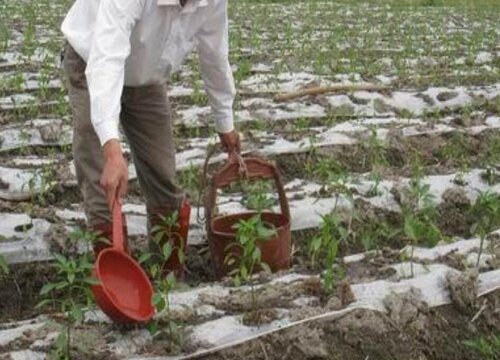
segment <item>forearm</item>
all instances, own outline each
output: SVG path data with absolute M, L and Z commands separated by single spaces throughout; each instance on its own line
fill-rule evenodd
M 236 92 L 231 68 L 229 62 L 228 34 L 227 1 L 219 1 L 212 17 L 201 29 L 197 36 L 198 42 L 198 50 L 202 75 L 209 102 L 212 108 L 217 132 L 222 133 L 226 133 L 234 129 L 233 108 L 234 99 Z
M 144 4 L 143 0 L 107 0 L 101 2 L 96 22 L 96 26 L 90 48 L 89 57 L 85 71 L 89 90 L 92 123 L 102 146 L 110 139 L 119 139 L 118 127 L 121 108 L 121 96 L 124 83 L 125 62 L 131 50 L 130 39 L 133 28 L 142 11 Z

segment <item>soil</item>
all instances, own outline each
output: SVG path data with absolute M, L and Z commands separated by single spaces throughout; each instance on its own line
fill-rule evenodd
M 39 294 L 40 290 L 46 283 L 57 282 L 57 275 L 55 274 L 50 262 L 35 262 L 33 263 L 16 264 L 9 267 L 10 272 L 8 276 L 0 276 L 0 298 L 2 301 L 2 305 L 0 313 L 0 323 L 19 321 L 33 318 L 41 314 L 46 314 L 58 310 L 49 306 L 39 309 L 35 307 L 42 299 Z M 214 277 L 208 247 L 191 246 L 188 250 L 187 265 L 188 271 L 184 280 L 189 286 L 197 286 L 203 283 L 214 280 Z
M 43 285 L 56 279 L 55 273 L 48 263 L 44 262 L 32 263 L 10 266 L 10 272 L 8 276 L 0 276 L 0 298 L 2 302 L 2 311 L 0 311 L 0 323 L 10 322 L 33 318 L 43 312 L 52 310 L 45 307 L 43 311 L 35 308 L 41 300 L 39 293 Z
M 484 297 L 487 309 L 472 323 L 471 315 L 455 304 L 429 309 L 425 304 L 418 301 L 418 294 L 406 293 L 387 302 L 388 314 L 367 310 L 356 310 L 336 320 L 312 323 L 284 330 L 220 352 L 199 358 L 205 360 L 255 360 L 260 359 L 271 360 L 275 359 L 286 360 L 313 360 L 324 359 L 335 360 L 356 359 L 389 360 L 484 360 L 486 359 L 462 342 L 476 339 L 482 335 L 497 334 L 500 330 L 498 326 L 500 318 L 499 306 L 500 300 L 500 290 Z
M 416 152 L 425 167 L 425 175 L 440 175 L 452 173 L 460 168 L 460 159 L 444 158 L 442 151 L 444 146 L 450 143 L 451 134 L 430 134 L 408 137 L 402 137 L 397 128 L 389 131 L 387 147 L 384 152 L 387 163 L 383 170 L 384 178 L 401 176 L 406 177 L 411 177 L 411 169 L 410 164 Z M 316 149 L 315 154 L 302 153 L 296 154 L 283 154 L 273 157 L 287 182 L 296 178 L 308 178 L 306 166 L 312 165 L 323 157 L 333 158 L 350 173 L 364 173 L 372 171 L 372 166 L 366 157 L 367 151 L 366 142 L 362 141 L 354 145 L 344 145 L 320 148 Z M 473 167 L 482 163 L 486 153 L 500 133 L 498 130 L 491 129 L 475 135 L 463 134 L 467 147 L 467 159 L 469 166 Z
M 3 301 L 4 306 L 0 314 L 0 322 L 29 319 L 52 309 L 39 310 L 34 307 L 40 301 L 39 292 L 44 283 L 55 281 L 55 275 L 47 262 L 11 266 L 11 274 L 7 277 L 0 278 L 0 297 Z M 375 255 L 360 262 L 342 265 L 343 278 L 349 283 L 365 282 L 390 277 L 393 273 L 387 265 L 400 261 L 399 251 L 392 249 L 400 249 L 407 244 L 401 233 L 391 237 L 383 236 L 376 241 L 379 250 Z M 466 237 L 470 235 L 470 220 L 467 216 L 467 211 L 470 206 L 459 191 L 450 190 L 445 193 L 444 201 L 439 207 L 438 225 L 446 236 L 462 236 Z M 184 281 L 190 286 L 197 286 L 215 279 L 208 246 L 203 245 L 189 247 L 187 257 L 187 272 Z M 365 201 L 357 200 L 355 204 L 358 216 L 353 222 L 352 229 L 358 235 L 363 233 L 369 224 L 380 223 L 387 223 L 393 229 L 401 228 L 402 220 L 399 214 L 394 213 L 375 208 Z M 292 264 L 296 272 L 309 274 L 316 273 L 318 269 L 311 269 L 309 263 L 308 245 L 311 238 L 316 234 L 317 230 L 306 230 L 293 233 L 294 255 Z M 360 253 L 366 250 L 359 236 L 339 245 L 339 256 Z M 65 245 L 56 240 L 66 232 L 60 225 L 54 224 L 52 237 L 50 241 L 55 250 Z M 445 258 L 445 263 L 459 270 L 463 270 L 463 257 L 450 255 Z M 228 301 L 224 310 L 239 310 L 242 305 L 236 306 Z M 53 215 L 46 213 L 43 217 L 53 220 Z M 283 297 L 280 304 L 274 304 L 284 306 Z

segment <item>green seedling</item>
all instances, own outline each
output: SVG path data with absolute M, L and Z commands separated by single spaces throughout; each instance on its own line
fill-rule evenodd
M 180 325 L 174 321 L 171 315 L 171 310 L 169 296 L 170 292 L 177 287 L 177 280 L 174 272 L 170 272 L 167 276 L 157 276 L 154 280 L 154 285 L 155 291 L 152 298 L 153 305 L 158 313 L 165 313 L 165 318 L 154 320 L 148 325 L 148 330 L 155 338 L 159 338 L 164 334 L 168 337 L 171 348 L 178 348 L 182 341 L 180 333 Z M 170 258 L 172 252 L 172 248 L 168 242 L 163 248 L 163 253 L 166 258 Z
M 481 153 L 479 156 L 480 164 L 486 168 L 486 169 L 482 175 L 483 178 L 490 186 L 500 182 L 500 178 L 499 165 L 498 159 L 500 159 L 500 134 L 492 134 L 487 140 L 485 149 Z
M 378 245 L 384 241 L 392 240 L 400 231 L 392 228 L 387 222 L 381 221 L 377 219 L 373 221 L 362 221 L 362 227 L 353 235 L 358 237 L 365 251 L 378 250 L 380 245 Z
M 139 258 L 139 263 L 146 264 L 152 279 L 155 291 L 152 299 L 153 305 L 158 313 L 165 313 L 165 318 L 154 320 L 149 324 L 148 329 L 153 336 L 158 338 L 165 334 L 168 337 L 171 348 L 178 348 L 182 341 L 179 330 L 180 326 L 172 319 L 169 297 L 170 292 L 177 286 L 177 280 L 174 272 L 166 273 L 162 266 L 176 254 L 181 267 L 185 262 L 186 258 L 184 248 L 173 245 L 176 243 L 182 244 L 182 240 L 179 232 L 179 213 L 176 211 L 171 214 L 166 216 L 160 216 L 160 222 L 151 228 L 151 232 L 153 241 L 156 247 L 156 251 L 143 253 Z
M 70 233 L 68 240 L 63 250 L 65 256 L 78 256 L 78 248 L 81 243 L 87 244 L 89 250 L 95 245 L 101 243 L 107 245 L 112 245 L 109 239 L 103 236 L 100 232 L 89 231 L 82 229 L 78 228 Z
M 43 206 L 47 205 L 53 196 L 51 192 L 56 182 L 56 175 L 55 171 L 53 167 L 49 165 L 43 165 L 40 169 L 36 169 L 32 171 L 32 175 L 27 182 L 22 186 L 23 190 L 26 186 L 31 198 L 37 203 Z
M 317 261 L 326 269 L 322 274 L 322 285 L 325 292 L 330 293 L 333 291 L 335 278 L 336 274 L 334 266 L 336 261 L 340 243 L 348 238 L 350 233 L 348 228 L 344 227 L 338 214 L 336 213 L 325 215 L 322 216 L 322 220 L 318 234 L 314 237 L 312 239 L 309 245 L 309 251 L 312 267 L 316 266 Z
M 481 175 L 481 178 L 490 186 L 492 186 L 500 182 L 500 174 L 497 169 L 496 166 L 488 166 L 485 170 Z
M 465 185 L 464 175 L 470 167 L 471 161 L 471 156 L 472 150 L 468 140 L 464 134 L 459 132 L 455 132 L 447 143 L 442 148 L 439 153 L 440 157 L 458 166 L 459 170 L 454 181 L 459 185 Z
M 404 221 L 404 233 L 411 244 L 411 275 L 414 276 L 413 266 L 414 258 L 414 247 L 423 242 L 428 246 L 435 246 L 442 237 L 440 230 L 436 224 L 437 212 L 433 202 L 434 197 L 430 192 L 430 185 L 423 182 L 423 168 L 418 158 L 415 158 L 412 164 L 412 176 L 409 187 L 404 190 L 406 198 L 402 206 L 402 210 Z
M 41 288 L 40 295 L 45 298 L 37 305 L 38 308 L 50 305 L 58 307 L 65 318 L 64 331 L 60 333 L 57 339 L 51 355 L 53 358 L 67 360 L 71 359 L 70 347 L 72 342 L 71 331 L 75 325 L 82 322 L 84 318 L 84 309 L 92 306 L 93 300 L 90 286 L 98 284 L 97 280 L 91 276 L 93 265 L 89 258 L 89 254 L 84 254 L 78 257 L 71 258 L 56 253 L 53 266 L 57 276 L 57 280 L 46 284 Z
M 411 275 L 413 278 L 414 274 L 414 252 L 415 248 L 421 241 L 426 240 L 428 236 L 433 237 L 438 236 L 435 234 L 439 234 L 439 230 L 437 228 L 429 227 L 427 223 L 416 216 L 410 214 L 405 217 L 404 222 L 404 233 L 411 243 L 411 253 L 410 257 Z
M 476 266 L 479 266 L 481 256 L 483 251 L 484 241 L 489 233 L 500 227 L 500 196 L 489 191 L 485 191 L 480 193 L 472 207 L 471 211 L 474 222 L 470 232 L 480 237 L 480 246 Z
M 319 160 L 309 165 L 308 172 L 316 179 L 326 184 L 331 182 L 338 178 L 343 178 L 347 171 L 345 167 L 333 157 L 320 157 Z
M 463 341 L 464 345 L 476 351 L 481 355 L 481 359 L 488 360 L 497 360 L 500 356 L 500 334 L 492 334 L 491 336 L 485 337 L 481 337 L 477 339 L 473 340 L 469 340 Z
M 259 245 L 276 235 L 276 230 L 263 221 L 260 212 L 247 220 L 241 220 L 232 227 L 236 230 L 236 242 L 229 244 L 226 249 L 226 254 L 225 263 L 230 270 L 229 275 L 233 277 L 234 284 L 239 287 L 242 283 L 249 284 L 251 289 L 251 301 L 252 309 L 256 310 L 256 297 L 254 284 L 252 275 L 256 269 L 261 269 L 270 273 L 269 265 L 262 261 L 262 253 Z
M 369 189 L 366 194 L 367 197 L 375 197 L 381 195 L 381 192 L 379 187 L 382 180 L 382 176 L 377 172 L 373 172 L 368 178 L 374 182 L 371 184 Z
M 80 244 L 84 243 L 90 246 L 98 242 L 103 241 L 109 242 L 98 233 L 78 229 L 70 233 L 63 250 L 65 254 L 55 254 L 56 261 L 53 266 L 57 274 L 56 280 L 43 286 L 39 294 L 44 298 L 36 307 L 43 307 L 50 305 L 54 307 L 58 307 L 65 316 L 65 330 L 58 336 L 51 356 L 57 359 L 70 359 L 71 331 L 74 326 L 83 320 L 83 308 L 90 308 L 93 304 L 93 297 L 91 293 L 90 286 L 99 283 L 96 279 L 91 276 L 91 271 L 93 267 L 91 259 L 91 253 L 86 253 L 81 256 L 78 252 L 78 248 Z
M 190 192 L 191 196 L 194 196 L 201 187 L 200 182 L 199 168 L 190 163 L 189 168 L 177 174 L 179 183 L 182 187 Z
M 2 274 L 4 275 L 8 275 L 10 271 L 9 268 L 8 264 L 5 258 L 1 255 L 0 256 L 0 279 Z
M 376 127 L 372 126 L 370 129 L 371 134 L 369 138 L 367 143 L 363 143 L 364 151 L 365 156 L 363 162 L 366 164 L 367 163 L 374 169 L 379 169 L 388 166 L 389 162 L 387 158 L 387 153 L 388 149 L 386 144 L 378 136 Z
M 180 264 L 184 264 L 186 259 L 185 253 L 185 249 L 182 247 L 183 243 L 180 233 L 179 215 L 178 211 L 175 211 L 167 216 L 159 215 L 160 222 L 151 228 L 151 232 L 154 242 L 159 250 L 159 251 L 152 254 L 154 261 L 166 262 L 175 251 L 176 251 Z M 164 249 L 166 244 L 170 245 L 172 251 L 165 251 Z M 181 244 L 181 247 L 173 245 L 176 243 Z
M 236 84 L 240 84 L 244 79 L 251 75 L 252 65 L 253 65 L 249 58 L 244 57 L 243 56 L 238 63 L 238 68 L 234 75 L 234 77 Z
M 307 131 L 309 129 L 310 125 L 310 120 L 304 117 L 301 117 L 294 121 L 293 125 L 295 129 L 299 132 Z
M 249 209 L 254 210 L 260 213 L 265 210 L 270 210 L 274 204 L 274 200 L 269 194 L 271 190 L 271 186 L 268 182 L 260 180 L 260 181 L 243 182 L 243 193 L 247 195 L 245 197 L 243 200 L 243 205 Z

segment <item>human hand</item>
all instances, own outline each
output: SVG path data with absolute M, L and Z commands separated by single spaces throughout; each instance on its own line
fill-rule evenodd
M 224 152 L 229 153 L 235 153 L 239 154 L 241 150 L 241 141 L 239 133 L 235 130 L 223 134 L 219 132 L 219 136 L 222 148 Z
M 122 152 L 119 141 L 115 139 L 111 139 L 104 144 L 103 149 L 105 164 L 100 181 L 100 185 L 104 188 L 109 209 L 112 211 L 113 204 L 116 198 L 120 201 L 127 194 L 128 180 L 128 167 Z

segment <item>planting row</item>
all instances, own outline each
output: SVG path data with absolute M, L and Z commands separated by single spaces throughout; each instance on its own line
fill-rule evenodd
M 500 289 L 500 278 L 499 269 L 479 274 L 472 272 L 462 272 L 441 263 L 446 256 L 457 254 L 467 255 L 477 250 L 478 242 L 473 239 L 459 241 L 452 245 L 437 246 L 430 252 L 425 249 L 414 249 L 414 258 L 423 261 L 434 260 L 438 263 L 413 264 L 369 253 L 345 258 L 341 263 L 346 275 L 344 281 L 336 284 L 333 293 L 324 294 L 318 276 L 292 273 L 254 279 L 250 285 L 236 287 L 220 284 L 209 285 L 190 290 L 174 290 L 164 295 L 168 306 L 156 316 L 156 332 L 140 328 L 125 332 L 119 330 L 98 310 L 81 308 L 80 326 L 74 327 L 62 322 L 63 314 L 55 314 L 17 323 L 4 324 L 0 330 L 0 355 L 18 359 L 22 356 L 43 357 L 52 349 L 64 350 L 59 343 L 65 327 L 70 326 L 72 336 L 80 341 L 74 341 L 71 350 L 74 355 L 89 357 L 105 354 L 111 358 L 143 359 L 147 356 L 176 355 L 175 359 L 186 359 L 195 354 L 206 354 L 306 323 L 312 323 L 323 320 L 333 322 L 351 312 L 361 309 L 386 313 L 397 325 L 410 324 L 418 313 L 427 309 L 453 303 L 467 313 L 477 310 L 481 298 Z M 486 307 L 476 314 L 475 320 L 490 316 L 493 309 Z M 498 238 L 493 236 L 495 246 L 498 251 Z M 250 293 L 254 293 L 255 301 L 250 301 Z M 359 275 L 359 269 L 365 269 L 364 275 Z M 160 333 L 166 333 L 167 337 L 162 337 Z

